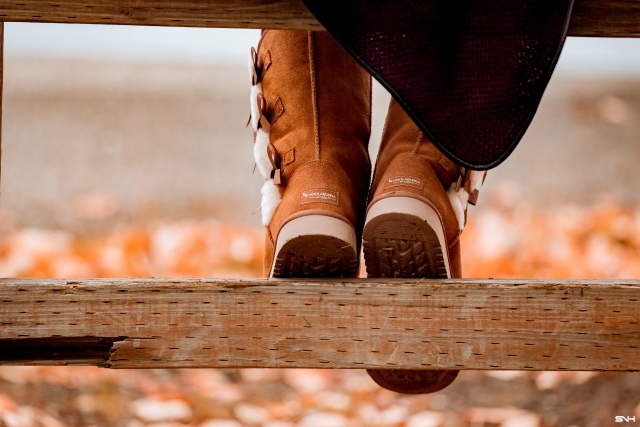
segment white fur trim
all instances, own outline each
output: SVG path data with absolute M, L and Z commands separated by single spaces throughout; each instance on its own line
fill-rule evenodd
M 258 125 L 260 117 L 260 113 L 258 107 L 257 98 L 258 100 L 258 95 L 262 93 L 262 87 L 261 82 L 257 84 L 252 86 L 250 96 L 250 104 L 251 124 L 254 131 L 258 131 Z
M 469 198 L 469 194 L 463 187 L 456 191 L 456 183 L 453 183 L 447 192 L 449 199 L 459 225 L 459 229 L 463 231 L 465 224 L 465 213 Z
M 471 170 L 469 173 L 470 187 L 471 191 L 478 190 L 482 187 L 483 183 L 486 173 L 485 171 L 481 171 Z
M 265 132 L 259 129 L 256 133 L 256 138 L 254 144 L 254 159 L 259 171 L 263 178 L 268 179 L 270 178 L 273 167 L 268 154 L 268 148 L 270 141 L 269 137 L 269 133 Z
M 269 225 L 272 218 L 274 212 L 281 201 L 281 197 L 279 189 L 274 183 L 273 180 L 269 179 L 263 185 L 261 189 L 262 199 L 261 203 L 262 223 L 265 226 Z
M 453 183 L 447 192 L 449 199 L 459 225 L 459 230 L 463 230 L 466 222 L 465 215 L 469 200 L 470 194 L 465 188 L 463 181 L 463 186 L 456 190 L 457 183 Z M 485 171 L 470 170 L 466 175 L 466 180 L 468 180 L 471 193 L 481 188 L 483 184 L 486 175 Z M 465 170 L 463 167 L 462 171 L 463 177 L 465 173 Z
M 260 112 L 258 104 L 258 95 L 262 94 L 262 86 L 260 82 L 251 86 L 250 101 L 251 124 L 254 132 L 256 132 L 254 147 L 254 159 L 260 173 L 266 180 L 261 189 L 262 198 L 261 203 L 262 223 L 265 227 L 270 223 L 274 213 L 281 200 L 280 190 L 270 177 L 273 167 L 268 154 L 268 148 L 270 141 L 269 133 L 259 128 Z M 249 61 L 249 68 L 250 78 L 253 78 L 254 69 L 255 65 L 250 54 Z

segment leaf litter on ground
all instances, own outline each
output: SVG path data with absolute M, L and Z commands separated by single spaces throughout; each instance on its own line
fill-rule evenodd
M 436 395 L 403 396 L 378 388 L 362 370 L 257 369 L 235 370 L 146 370 L 114 371 L 90 367 L 0 366 L 0 427 L 119 426 L 280 427 L 351 426 L 467 427 L 495 426 L 506 427 L 591 426 L 614 425 L 616 415 L 640 417 L 640 373 L 464 371 L 453 385 Z M 197 220 L 154 221 L 144 225 L 115 225 L 108 233 L 87 237 L 67 231 L 14 226 L 3 228 L 0 243 L 0 276 L 14 277 L 259 277 L 261 272 L 263 232 L 243 225 Z M 543 210 L 514 203 L 509 187 L 498 188 L 487 207 L 469 212 L 469 222 L 462 238 L 464 276 L 472 278 L 540 278 L 631 279 L 640 277 L 640 210 L 608 199 L 592 206 L 561 206 Z

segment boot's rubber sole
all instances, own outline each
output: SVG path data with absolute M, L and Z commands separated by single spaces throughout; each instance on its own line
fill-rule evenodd
M 341 277 L 356 277 L 358 260 L 357 250 L 358 246 L 355 230 L 351 225 L 340 219 L 328 216 L 318 215 L 309 215 L 296 218 L 284 225 L 280 231 L 276 242 L 275 257 L 270 276 L 282 278 L 305 277 L 318 278 Z
M 369 277 L 394 278 L 450 278 L 450 270 L 443 227 L 438 213 L 429 205 L 419 200 L 408 197 L 389 197 L 375 202 L 369 209 L 363 232 L 363 245 L 366 269 Z
M 380 386 L 395 392 L 407 394 L 425 394 L 439 391 L 447 387 L 455 380 L 459 373 L 459 370 L 367 370 L 367 372 L 374 381 Z
M 389 197 L 375 202 L 368 211 L 363 232 L 363 249 L 368 277 L 399 278 L 446 278 L 451 276 L 444 230 L 438 213 L 428 204 L 410 197 Z M 379 386 L 395 392 L 407 394 L 423 394 L 432 393 L 443 389 L 452 383 L 458 375 L 459 370 L 405 370 L 401 369 L 381 370 L 368 369 L 367 373 Z

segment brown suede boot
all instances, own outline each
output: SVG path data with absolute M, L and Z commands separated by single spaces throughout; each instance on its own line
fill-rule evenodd
M 263 34 L 257 52 L 252 50 L 251 122 L 255 133 L 254 153 L 257 167 L 265 179 L 262 189 L 262 217 L 266 230 L 264 273 L 265 277 L 354 277 L 358 270 L 360 239 L 371 167 L 367 149 L 370 131 L 371 78 L 328 33 L 320 32 L 268 30 Z
M 373 179 L 363 236 L 364 255 L 368 277 L 411 278 L 461 278 L 460 235 L 465 224 L 467 203 L 475 204 L 479 189 L 487 173 L 475 171 L 466 171 L 443 155 L 422 133 L 396 101 L 392 99 L 389 109 Z M 440 390 L 450 384 L 457 375 L 458 371 L 382 370 L 372 370 L 368 373 L 379 385 L 392 390 L 405 393 L 428 393 Z

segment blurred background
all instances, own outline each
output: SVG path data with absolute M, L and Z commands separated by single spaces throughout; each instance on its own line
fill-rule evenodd
M 262 238 L 258 209 L 261 178 L 253 173 L 252 134 L 245 126 L 249 111 L 248 51 L 259 40 L 258 30 L 236 30 L 7 23 L 5 27 L 5 57 L 0 196 L 0 275 L 7 277 L 113 277 L 136 276 L 179 277 L 257 277 L 261 274 Z M 362 371 L 264 370 L 147 371 L 114 372 L 90 368 L 0 367 L 0 426 L 194 426 L 217 427 L 257 426 L 280 427 L 303 426 L 615 426 L 615 415 L 640 417 L 640 373 L 535 372 L 463 372 L 451 388 L 432 396 L 399 396 L 376 387 Z M 469 224 L 463 236 L 463 266 L 466 277 L 640 278 L 640 193 L 636 184 L 640 178 L 640 40 L 569 38 L 555 73 L 531 127 L 512 156 L 489 174 L 477 207 L 469 209 Z M 374 159 L 390 95 L 376 85 L 370 151 Z

